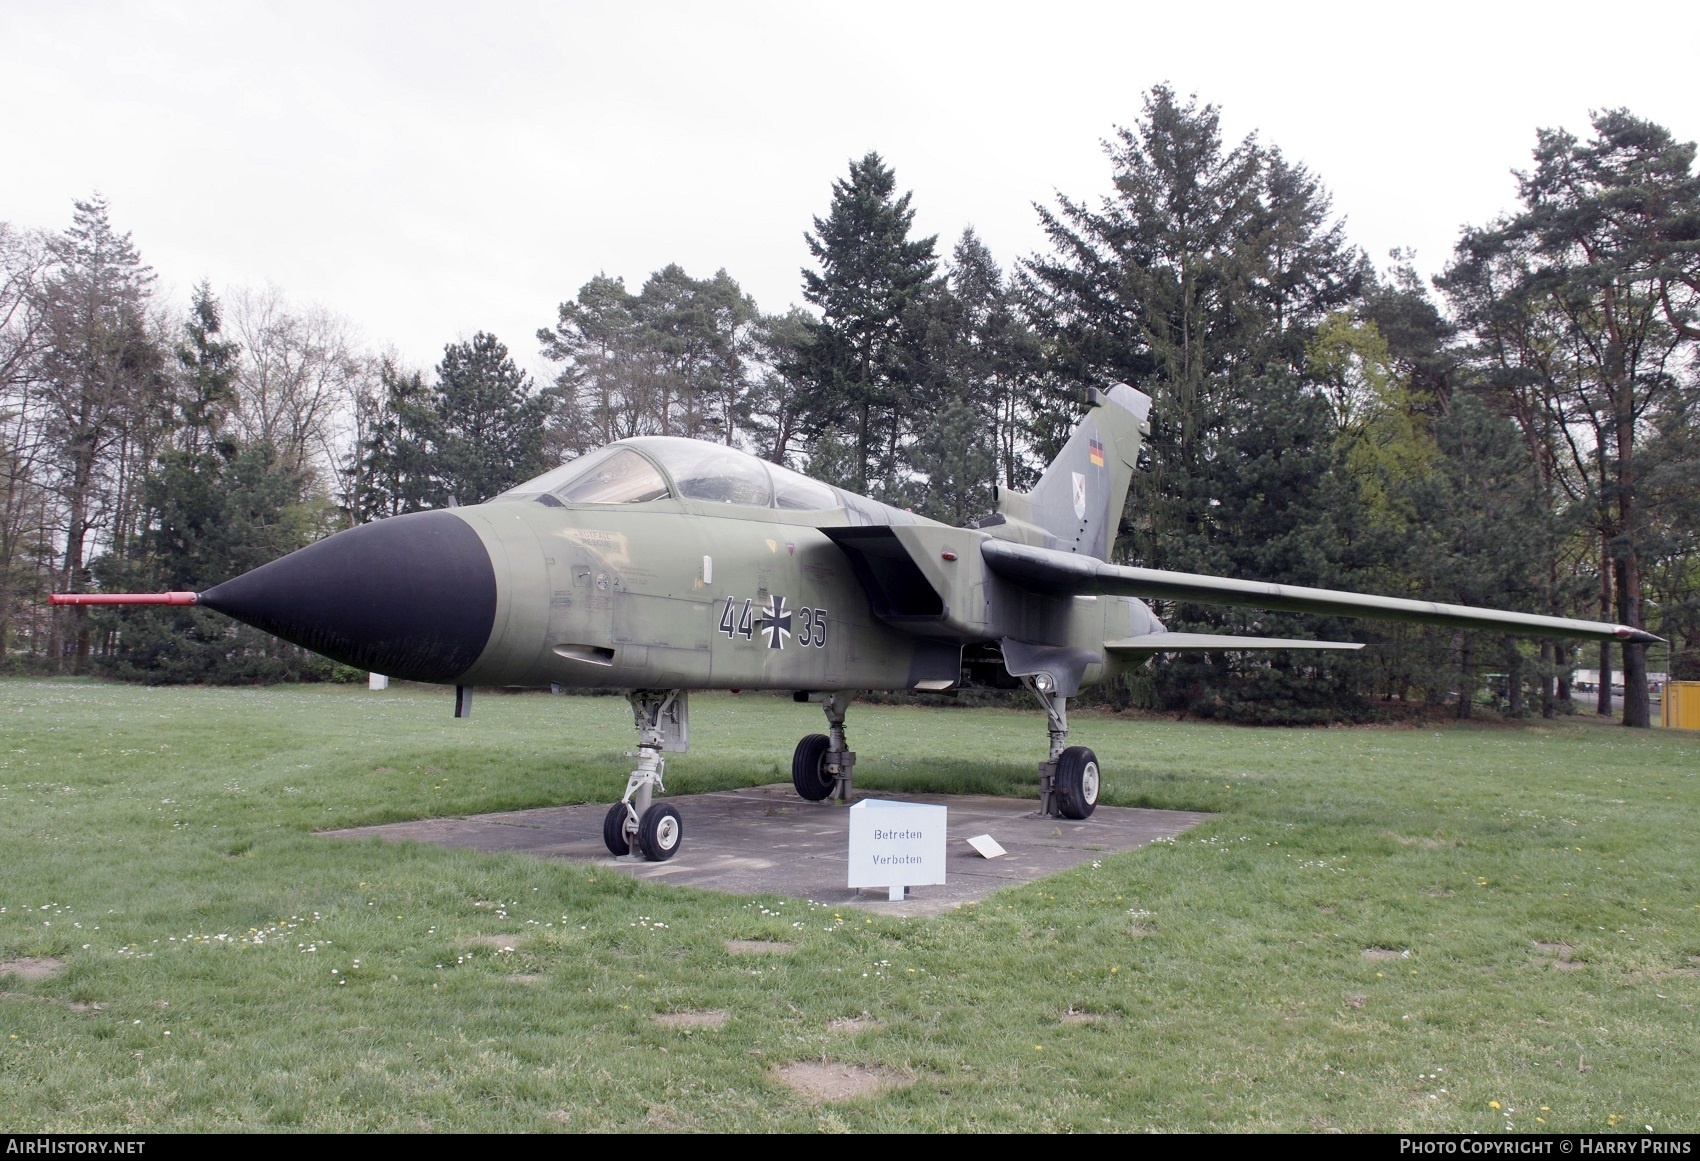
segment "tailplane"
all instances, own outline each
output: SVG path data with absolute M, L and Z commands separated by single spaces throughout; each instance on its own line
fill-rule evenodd
M 1150 397 L 1120 382 L 1106 391 L 1092 390 L 1089 397 L 1090 410 L 1032 491 L 1024 494 L 1000 487 L 997 492 L 997 510 L 1002 519 L 984 522 L 981 527 L 993 536 L 1108 560 L 1143 437 L 1149 430 Z

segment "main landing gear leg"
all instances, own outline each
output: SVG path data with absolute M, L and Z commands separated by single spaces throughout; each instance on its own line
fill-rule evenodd
M 1047 675 L 1021 677 L 1022 684 L 1035 696 L 1047 713 L 1050 743 L 1048 759 L 1038 765 L 1040 785 L 1040 814 L 1078 820 L 1088 818 L 1095 809 L 1099 788 L 1099 770 L 1095 754 L 1086 747 L 1068 746 L 1067 698 L 1056 692 Z
M 852 792 L 852 772 L 857 757 L 849 748 L 845 732 L 845 714 L 853 695 L 848 691 L 836 691 L 825 696 L 821 704 L 828 720 L 829 734 L 810 734 L 799 742 L 793 757 L 793 784 L 800 796 L 809 801 L 820 801 L 835 795 L 842 801 L 848 802 Z
M 604 823 L 604 843 L 613 855 L 626 856 L 635 846 L 649 861 L 664 861 L 676 854 L 682 842 L 682 823 L 675 807 L 652 802 L 655 791 L 663 791 L 664 745 L 683 736 L 683 698 L 680 690 L 637 690 L 628 695 L 639 737 L 636 769 L 630 774 L 624 797 L 609 810 Z
M 845 729 L 845 715 L 853 695 L 846 691 L 836 691 L 828 696 L 822 703 L 829 726 L 829 745 L 826 757 L 825 770 L 834 780 L 834 795 L 844 803 L 849 803 L 852 787 L 852 774 L 856 759 L 855 753 L 849 750 Z

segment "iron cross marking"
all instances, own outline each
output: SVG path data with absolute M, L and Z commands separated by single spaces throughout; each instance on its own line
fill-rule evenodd
M 772 649 L 783 649 L 785 640 L 791 636 L 792 613 L 786 608 L 786 599 L 782 596 L 773 596 L 761 613 L 762 631 L 767 639 L 767 646 Z

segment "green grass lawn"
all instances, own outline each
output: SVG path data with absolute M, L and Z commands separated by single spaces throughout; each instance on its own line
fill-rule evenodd
M 65 681 L 0 681 L 0 962 L 53 956 L 65 965 L 54 978 L 0 977 L 0 1129 L 19 1131 L 194 1130 L 1436 1130 L 1695 1131 L 1700 1080 L 1700 735 L 1625 730 L 1586 719 L 1503 727 L 1263 730 L 1076 714 L 1074 741 L 1094 747 L 1107 773 L 1103 802 L 1220 812 L 1184 836 L 991 897 L 943 918 L 902 920 L 771 897 L 736 897 L 642 884 L 607 868 L 315 836 L 323 828 L 619 797 L 633 740 L 622 699 L 480 695 L 471 720 L 453 721 L 449 694 L 406 688 L 155 689 Z M 853 707 L 858 787 L 1036 795 L 1032 772 L 1046 737 L 1039 712 Z M 694 697 L 691 754 L 668 760 L 673 794 L 784 780 L 795 739 L 822 726 L 818 708 L 750 695 Z M 819 1061 L 870 1068 L 894 1088 L 818 1105 L 778 1081 L 785 1064 Z M 657 1014 L 724 1011 L 721 1025 L 663 1026 Z M 784 954 L 730 955 L 738 939 L 790 942 Z

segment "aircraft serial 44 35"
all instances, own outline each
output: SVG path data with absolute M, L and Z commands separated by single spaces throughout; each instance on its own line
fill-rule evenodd
M 994 513 L 968 528 L 950 527 L 822 483 L 721 444 L 669 437 L 633 437 L 595 451 L 481 504 L 402 515 L 347 530 L 201 593 L 56 595 L 55 603 L 201 604 L 351 666 L 405 679 L 456 686 L 456 716 L 469 715 L 473 686 L 628 688 L 638 736 L 636 767 L 603 826 L 608 850 L 663 861 L 680 850 L 683 826 L 674 806 L 652 800 L 663 787 L 664 753 L 686 751 L 690 689 L 777 690 L 823 705 L 829 732 L 803 737 L 792 758 L 793 786 L 804 799 L 848 798 L 855 759 L 844 730 L 852 690 L 947 691 L 968 680 L 1027 687 L 1047 713 L 1050 745 L 1039 768 L 1042 812 L 1082 820 L 1096 807 L 1100 773 L 1092 750 L 1068 744 L 1067 699 L 1154 654 L 1187 650 L 1356 649 L 1353 643 L 1168 633 L 1144 601 L 1162 599 L 1412 621 L 1531 634 L 1647 642 L 1658 638 L 1627 626 L 1114 565 L 1107 563 L 1148 417 L 1150 398 L 1121 383 L 1090 394 L 1088 412 L 1030 494 L 999 489 Z

